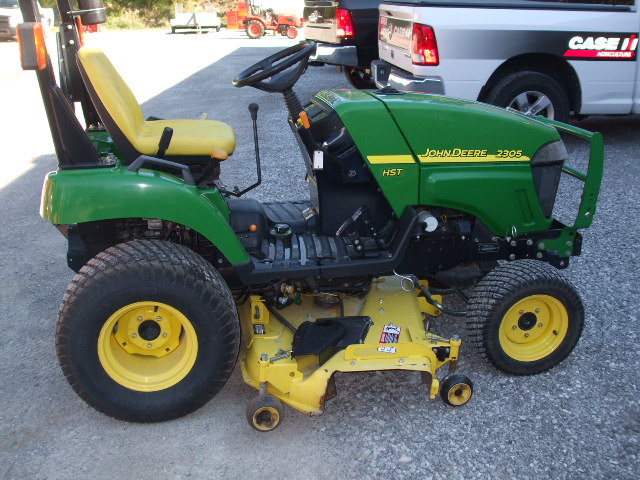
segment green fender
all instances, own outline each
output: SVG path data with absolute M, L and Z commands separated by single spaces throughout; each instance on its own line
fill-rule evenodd
M 145 169 L 135 172 L 128 171 L 125 167 L 118 166 L 111 168 L 60 170 L 49 173 L 45 179 L 41 201 L 41 217 L 54 224 L 75 224 L 94 221 L 124 218 L 155 218 L 182 224 L 198 232 L 214 244 L 231 264 L 246 263 L 250 259 L 229 224 L 229 211 L 223 198 L 216 189 L 201 189 L 186 184 L 179 178 L 169 174 Z

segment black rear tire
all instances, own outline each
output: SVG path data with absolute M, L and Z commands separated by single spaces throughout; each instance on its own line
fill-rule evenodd
M 563 122 L 568 121 L 570 106 L 566 92 L 560 83 L 550 76 L 542 73 L 531 71 L 519 71 L 503 77 L 490 91 L 485 102 L 505 108 L 509 107 L 531 116 L 542 115 L 548 118 Z
M 111 247 L 88 262 L 72 280 L 61 305 L 56 333 L 57 356 L 65 376 L 78 395 L 99 411 L 115 418 L 137 422 L 156 422 L 181 417 L 201 407 L 223 387 L 232 372 L 239 349 L 240 331 L 236 308 L 231 293 L 220 275 L 206 260 L 185 247 L 161 241 L 133 241 Z
M 514 375 L 530 375 L 544 372 L 562 362 L 573 350 L 582 332 L 584 323 L 584 310 L 579 294 L 573 285 L 565 279 L 550 265 L 534 260 L 521 260 L 501 265 L 489 273 L 478 283 L 469 301 L 467 328 L 469 339 L 479 353 L 498 369 Z

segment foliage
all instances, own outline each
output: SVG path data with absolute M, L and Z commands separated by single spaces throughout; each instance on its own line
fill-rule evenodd
M 229 10 L 235 10 L 237 6 L 237 0 L 104 0 L 108 19 L 107 24 L 108 28 L 148 28 L 168 26 L 170 18 L 174 17 L 175 4 L 182 3 L 185 12 L 190 11 L 204 11 L 206 2 L 212 3 L 218 13 L 221 17 Z M 41 6 L 56 8 L 56 0 L 40 0 Z M 77 3 L 72 0 L 72 8 Z

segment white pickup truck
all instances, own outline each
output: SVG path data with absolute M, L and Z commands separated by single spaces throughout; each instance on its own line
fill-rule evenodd
M 399 90 L 443 94 L 512 108 L 531 115 L 541 114 L 564 122 L 572 112 L 578 116 L 593 114 L 621 114 L 640 113 L 640 63 L 637 58 L 640 17 L 637 0 L 582 0 L 590 3 L 577 3 L 573 0 L 556 1 L 502 0 L 406 0 L 402 1 L 386 0 L 380 6 L 378 42 L 380 60 L 372 62 L 372 74 L 378 87 L 390 86 Z
M 16 39 L 16 26 L 23 21 L 21 12 L 18 5 L 18 0 L 0 0 L 0 39 Z M 38 1 L 38 5 L 40 13 L 45 29 L 50 29 L 54 23 L 54 11 L 50 8 L 42 8 Z

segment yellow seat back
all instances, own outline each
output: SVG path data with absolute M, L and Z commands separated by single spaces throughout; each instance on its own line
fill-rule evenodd
M 84 70 L 89 78 L 92 86 L 107 111 L 122 132 L 133 145 L 137 146 L 135 141 L 142 129 L 145 122 L 141 108 L 133 93 L 104 53 L 99 49 L 84 47 L 78 51 L 78 57 Z

